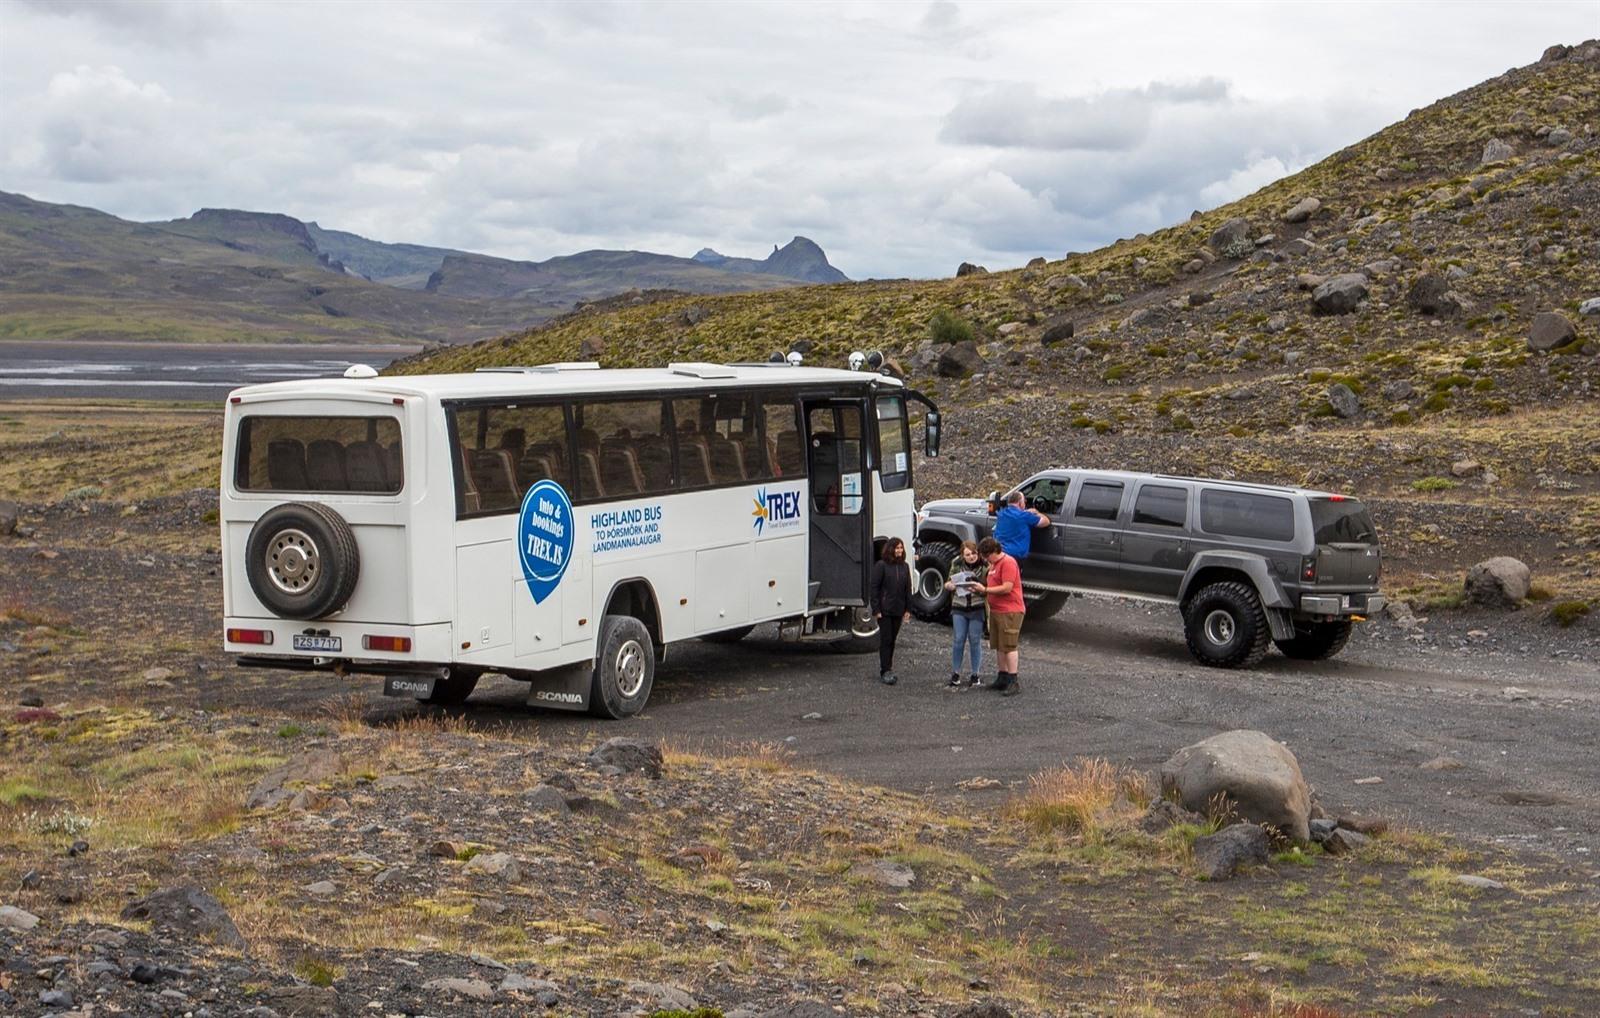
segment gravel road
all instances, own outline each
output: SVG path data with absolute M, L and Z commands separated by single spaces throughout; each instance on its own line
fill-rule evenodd
M 645 716 L 622 726 L 519 707 L 523 686 L 503 679 L 485 683 L 471 701 L 476 718 L 534 718 L 551 730 L 598 736 L 624 732 L 696 743 L 733 739 L 786 743 L 799 763 L 902 789 L 994 801 L 1041 768 L 1080 756 L 1101 756 L 1154 770 L 1176 749 L 1222 730 L 1255 727 L 1288 743 L 1327 810 L 1380 815 L 1419 829 L 1591 857 L 1600 870 L 1599 670 L 1594 636 L 1513 617 L 1455 615 L 1414 635 L 1389 622 L 1362 626 L 1341 658 L 1312 666 L 1273 655 L 1251 672 L 1200 668 L 1188 658 L 1172 609 L 1086 597 L 1073 600 L 1057 619 L 1031 626 L 1024 635 L 1023 695 L 1006 700 L 986 690 L 947 692 L 949 630 L 925 623 L 908 626 L 896 659 L 901 684 L 886 688 L 875 681 L 875 658 L 783 645 L 765 628 L 734 648 L 692 643 L 673 648 Z M 999 779 L 1000 789 L 964 793 L 956 785 L 975 776 Z M 1425 770 L 1419 766 L 1442 756 L 1460 763 L 1459 769 Z

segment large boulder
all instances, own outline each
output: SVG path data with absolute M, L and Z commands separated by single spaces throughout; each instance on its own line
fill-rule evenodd
M 1237 823 L 1224 828 L 1214 834 L 1197 838 L 1193 844 L 1193 855 L 1197 867 L 1204 878 L 1212 881 L 1228 879 L 1244 866 L 1266 864 L 1269 859 L 1269 836 L 1261 826 L 1249 823 Z
M 1533 316 L 1527 341 L 1527 347 L 1530 351 L 1545 352 L 1565 346 L 1576 339 L 1576 331 L 1572 322 L 1559 312 L 1543 312 Z
M 936 368 L 939 375 L 949 378 L 965 378 L 985 368 L 985 362 L 975 343 L 969 340 L 950 345 L 940 353 Z
M 1361 273 L 1343 273 L 1329 278 L 1316 287 L 1312 294 L 1312 300 L 1317 311 L 1324 314 L 1346 314 L 1354 310 L 1368 296 L 1369 277 Z
M 1531 570 L 1526 564 L 1511 556 L 1498 556 L 1481 562 L 1470 568 L 1465 579 L 1465 592 L 1469 601 L 1481 606 L 1514 608 L 1527 598 L 1531 587 Z
M 158 929 L 165 928 L 184 936 L 202 936 L 222 946 L 243 949 L 247 944 L 227 912 L 218 900 L 195 885 L 183 885 L 155 892 L 126 906 L 121 913 L 121 918 L 143 921 Z
M 956 274 L 957 278 L 979 274 L 988 274 L 987 268 L 982 266 L 967 262 L 963 262 L 958 267 Z
M 1280 743 L 1264 733 L 1252 730 L 1227 731 L 1177 751 L 1161 768 L 1162 793 L 1191 811 L 1208 812 L 1221 805 L 1247 820 L 1276 827 L 1285 836 L 1301 844 L 1309 838 L 1310 792 L 1294 755 Z
M 1242 257 L 1253 250 L 1254 246 L 1249 237 L 1250 229 L 1248 221 L 1241 217 L 1235 217 L 1226 221 L 1213 232 L 1208 240 L 1209 247 L 1218 254 L 1228 257 Z

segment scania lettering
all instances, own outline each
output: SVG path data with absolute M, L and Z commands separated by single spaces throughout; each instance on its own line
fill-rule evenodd
M 274 383 L 235 390 L 227 402 L 221 487 L 225 646 L 243 665 L 385 676 L 385 693 L 456 704 L 489 672 L 528 682 L 532 704 L 623 718 L 644 708 L 666 646 L 688 639 L 737 641 L 761 623 L 775 623 L 785 640 L 860 640 L 876 632 L 866 601 L 871 562 L 886 539 L 914 537 L 911 420 L 922 416 L 924 452 L 937 455 L 940 415 L 928 399 L 874 370 L 835 370 L 784 363 L 755 365 L 675 364 L 663 369 L 605 370 L 590 362 L 450 375 L 380 377 L 358 368 L 341 378 Z

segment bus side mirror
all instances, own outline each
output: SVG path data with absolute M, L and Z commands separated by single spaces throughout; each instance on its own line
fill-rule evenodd
M 936 458 L 939 454 L 941 434 L 942 417 L 940 411 L 930 410 L 926 413 L 924 421 L 925 455 L 929 458 Z

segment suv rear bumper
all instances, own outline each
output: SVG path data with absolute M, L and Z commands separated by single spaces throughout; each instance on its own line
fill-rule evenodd
M 1303 595 L 1300 599 L 1300 611 L 1308 614 L 1329 615 L 1372 614 L 1382 610 L 1386 604 L 1386 598 L 1379 594 L 1357 594 Z

